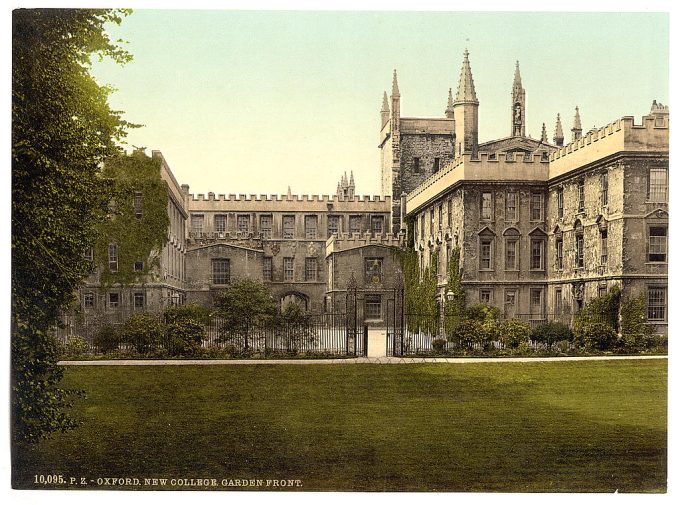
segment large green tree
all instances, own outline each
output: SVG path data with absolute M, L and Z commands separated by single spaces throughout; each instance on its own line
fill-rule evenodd
M 69 395 L 58 386 L 62 373 L 57 365 L 56 346 L 50 335 L 60 313 L 72 300 L 73 292 L 92 266 L 83 258 L 83 252 L 94 245 L 98 225 L 105 219 L 112 188 L 100 174 L 103 161 L 120 151 L 116 144 L 124 137 L 127 124 L 108 104 L 109 88 L 99 85 L 90 73 L 91 56 L 109 57 L 119 63 L 125 63 L 132 57 L 105 32 L 106 23 L 120 23 L 127 10 L 31 9 L 13 11 L 12 44 L 12 328 L 12 423 L 15 442 L 35 442 L 55 431 L 67 429 L 74 424 L 65 413 Z

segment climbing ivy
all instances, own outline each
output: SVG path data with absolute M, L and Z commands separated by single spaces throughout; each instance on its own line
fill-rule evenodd
M 465 318 L 465 309 L 466 305 L 465 298 L 465 293 L 462 284 L 462 278 L 460 266 L 460 247 L 456 246 L 451 252 L 448 268 L 448 281 L 446 289 L 447 297 L 444 308 L 445 319 L 444 326 L 447 335 L 452 335 L 455 330 L 458 326 Z M 453 293 L 453 299 L 449 301 L 448 296 L 449 292 Z
M 413 239 L 414 221 L 411 217 L 406 222 L 409 240 L 405 249 L 395 249 L 395 253 L 399 259 L 404 279 L 404 289 L 406 322 L 408 327 L 414 330 L 418 329 L 435 334 L 437 330 L 436 316 L 438 312 L 437 297 L 437 273 L 438 257 L 436 253 L 432 255 L 430 265 L 424 269 L 421 275 L 418 259 L 418 255 L 414 248 Z
M 116 284 L 127 285 L 139 282 L 160 264 L 160 252 L 167 241 L 169 224 L 167 208 L 168 197 L 166 184 L 160 176 L 160 160 L 148 156 L 141 150 L 136 150 L 130 155 L 122 154 L 109 159 L 104 166 L 103 175 L 113 186 L 114 197 L 109 206 L 109 219 L 102 224 L 94 250 L 94 262 L 101 269 L 100 281 L 104 287 Z M 109 267 L 109 244 L 115 244 L 117 248 L 118 267 L 116 272 Z M 141 197 L 141 214 L 137 213 L 134 204 L 136 194 Z M 135 272 L 135 262 L 143 262 L 142 268 Z

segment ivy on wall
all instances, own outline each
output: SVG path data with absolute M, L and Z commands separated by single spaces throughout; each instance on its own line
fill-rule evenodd
M 109 206 L 109 219 L 102 225 L 94 250 L 94 261 L 100 272 L 100 281 L 103 286 L 110 286 L 114 284 L 127 285 L 143 281 L 160 263 L 160 252 L 168 240 L 169 219 L 167 210 L 168 200 L 167 186 L 160 176 L 161 161 L 148 156 L 140 149 L 130 155 L 122 154 L 108 160 L 105 165 L 102 174 L 113 186 L 114 197 Z M 109 244 L 116 244 L 117 258 L 117 270 L 111 269 L 109 263 Z M 139 206 L 135 208 L 135 195 L 137 195 Z M 136 271 L 135 264 L 139 267 Z

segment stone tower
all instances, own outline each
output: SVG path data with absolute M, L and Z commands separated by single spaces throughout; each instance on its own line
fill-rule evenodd
M 560 115 L 558 112 L 557 116 L 554 139 L 554 144 L 558 146 L 563 146 L 564 142 L 564 135 L 561 122 Z
M 525 128 L 526 124 L 525 117 L 525 91 L 522 85 L 519 66 L 519 62 L 517 60 L 515 71 L 512 92 L 511 117 L 511 136 L 516 136 L 525 137 Z
M 454 155 L 459 156 L 465 153 L 470 153 L 475 157 L 478 150 L 478 114 L 479 102 L 476 96 L 469 60 L 469 54 L 466 48 L 464 55 L 456 98 L 453 104 L 455 123 L 455 148 Z
M 571 130 L 572 132 L 572 141 L 579 140 L 582 136 L 582 128 L 578 105 L 575 109 L 574 124 Z

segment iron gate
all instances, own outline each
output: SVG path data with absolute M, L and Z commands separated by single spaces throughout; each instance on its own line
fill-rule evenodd
M 404 287 L 399 277 L 395 288 L 387 288 L 379 284 L 359 289 L 352 273 L 348 285 L 346 303 L 347 325 L 347 353 L 359 356 L 367 356 L 368 348 L 368 325 L 385 328 L 386 338 L 386 356 L 400 356 L 404 354 Z

